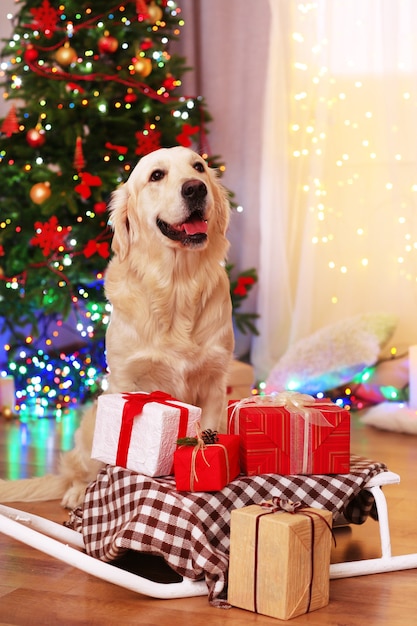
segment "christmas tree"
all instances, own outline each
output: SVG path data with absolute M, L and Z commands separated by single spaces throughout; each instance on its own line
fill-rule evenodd
M 13 23 L 13 33 L 2 49 L 3 86 L 10 109 L 0 124 L 1 215 L 0 220 L 0 302 L 1 330 L 8 338 L 8 372 L 14 375 L 20 392 L 19 403 L 24 406 L 32 392 L 39 402 L 52 400 L 55 407 L 82 400 L 95 390 L 105 369 L 103 340 L 109 313 L 102 288 L 103 272 L 110 256 L 111 231 L 108 226 L 106 208 L 111 192 L 125 180 L 140 157 L 161 146 L 183 145 L 192 147 L 210 159 L 206 152 L 204 128 L 208 115 L 202 98 L 181 96 L 181 77 L 186 69 L 185 60 L 170 52 L 172 42 L 179 36 L 183 23 L 180 7 L 173 0 L 80 1 L 31 0 L 21 2 Z M 58 349 L 60 330 L 70 314 L 74 317 L 78 335 L 66 350 Z
M 110 255 L 111 236 L 106 210 L 111 192 L 125 181 L 139 158 L 157 148 L 178 145 L 188 146 L 200 152 L 211 166 L 220 167 L 208 153 L 204 130 L 209 116 L 202 98 L 181 96 L 181 78 L 186 70 L 185 60 L 171 51 L 173 41 L 179 37 L 184 23 L 180 6 L 172 0 L 128 0 L 124 2 L 69 0 L 20 0 L 18 13 L 13 17 L 13 32 L 10 40 L 4 42 L 1 65 L 6 101 L 10 106 L 6 117 L 0 121 L 0 279 L 0 330 L 6 337 L 7 365 L 3 372 L 15 376 L 19 410 L 34 401 L 42 407 L 62 408 L 83 401 L 98 391 L 105 372 L 104 335 L 110 312 L 103 293 L 103 274 Z M 69 316 L 74 329 L 70 345 L 61 346 L 63 330 Z M 245 328 L 246 315 L 250 326 L 253 314 L 239 314 L 239 324 Z M 257 277 L 251 269 L 254 280 L 244 284 L 247 292 Z M 240 282 L 238 300 L 245 296 Z

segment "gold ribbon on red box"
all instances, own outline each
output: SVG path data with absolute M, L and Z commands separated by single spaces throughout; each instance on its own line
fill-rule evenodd
M 291 416 L 291 456 L 296 467 L 301 460 L 301 471 L 296 473 L 309 473 L 311 469 L 311 439 L 310 435 L 311 425 L 333 427 L 323 414 L 322 410 L 339 413 L 342 408 L 327 399 L 317 401 L 312 395 L 289 391 L 285 391 L 265 395 L 253 396 L 242 399 L 230 405 L 233 409 L 230 415 L 229 424 L 234 424 L 234 433 L 239 434 L 239 423 L 238 416 L 241 408 L 267 406 L 287 409 Z M 299 418 L 303 423 L 303 427 L 299 428 Z

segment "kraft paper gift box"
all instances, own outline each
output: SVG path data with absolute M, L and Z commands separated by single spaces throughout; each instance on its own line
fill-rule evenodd
M 284 392 L 273 395 L 251 397 L 229 405 L 228 432 L 241 435 L 241 454 L 240 459 L 242 471 L 248 475 L 258 475 L 263 473 L 292 474 L 341 474 L 350 472 L 350 413 L 330 401 L 317 401 L 311 396 L 294 392 Z
M 173 473 L 173 458 L 177 445 L 177 439 L 183 437 L 192 437 L 196 435 L 196 428 L 201 416 L 201 409 L 178 401 L 163 392 L 158 391 L 150 393 L 112 394 L 102 394 L 98 399 L 96 421 L 91 458 L 113 465 L 118 465 L 148 476 L 165 476 Z
M 227 396 L 228 400 L 234 400 L 244 398 L 250 396 L 255 381 L 254 378 L 254 370 L 252 366 L 246 363 L 236 360 L 231 361 L 227 378 Z
M 177 491 L 219 491 L 240 474 L 239 451 L 240 437 L 235 435 L 225 435 L 219 434 L 217 442 L 208 444 L 203 447 L 184 445 L 178 447 L 174 454 L 174 471 Z
M 330 511 L 309 508 L 298 509 L 299 513 L 271 512 L 259 505 L 253 505 L 231 511 L 230 557 L 229 561 L 228 600 L 231 605 L 265 615 L 285 620 L 326 606 L 329 601 L 329 575 L 332 534 L 331 530 L 332 516 Z

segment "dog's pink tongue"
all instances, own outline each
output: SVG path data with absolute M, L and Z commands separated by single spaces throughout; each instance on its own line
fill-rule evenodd
M 187 222 L 183 224 L 183 227 L 185 231 L 188 235 L 192 235 L 196 234 L 205 233 L 207 232 L 207 222 L 202 220 L 194 220 L 196 221 Z

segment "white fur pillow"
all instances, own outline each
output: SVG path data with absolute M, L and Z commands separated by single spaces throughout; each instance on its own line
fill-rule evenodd
M 363 413 L 360 419 L 362 423 L 382 430 L 393 431 L 404 433 L 417 435 L 417 411 L 410 409 L 406 403 L 390 402 L 385 402 L 369 408 Z
M 369 313 L 351 317 L 320 329 L 308 337 L 295 343 L 281 358 L 271 372 L 266 382 L 266 392 L 281 391 L 285 389 L 296 390 L 311 394 L 332 389 L 351 380 L 356 374 L 377 361 L 381 348 L 393 334 L 397 321 L 395 316 L 383 313 Z

